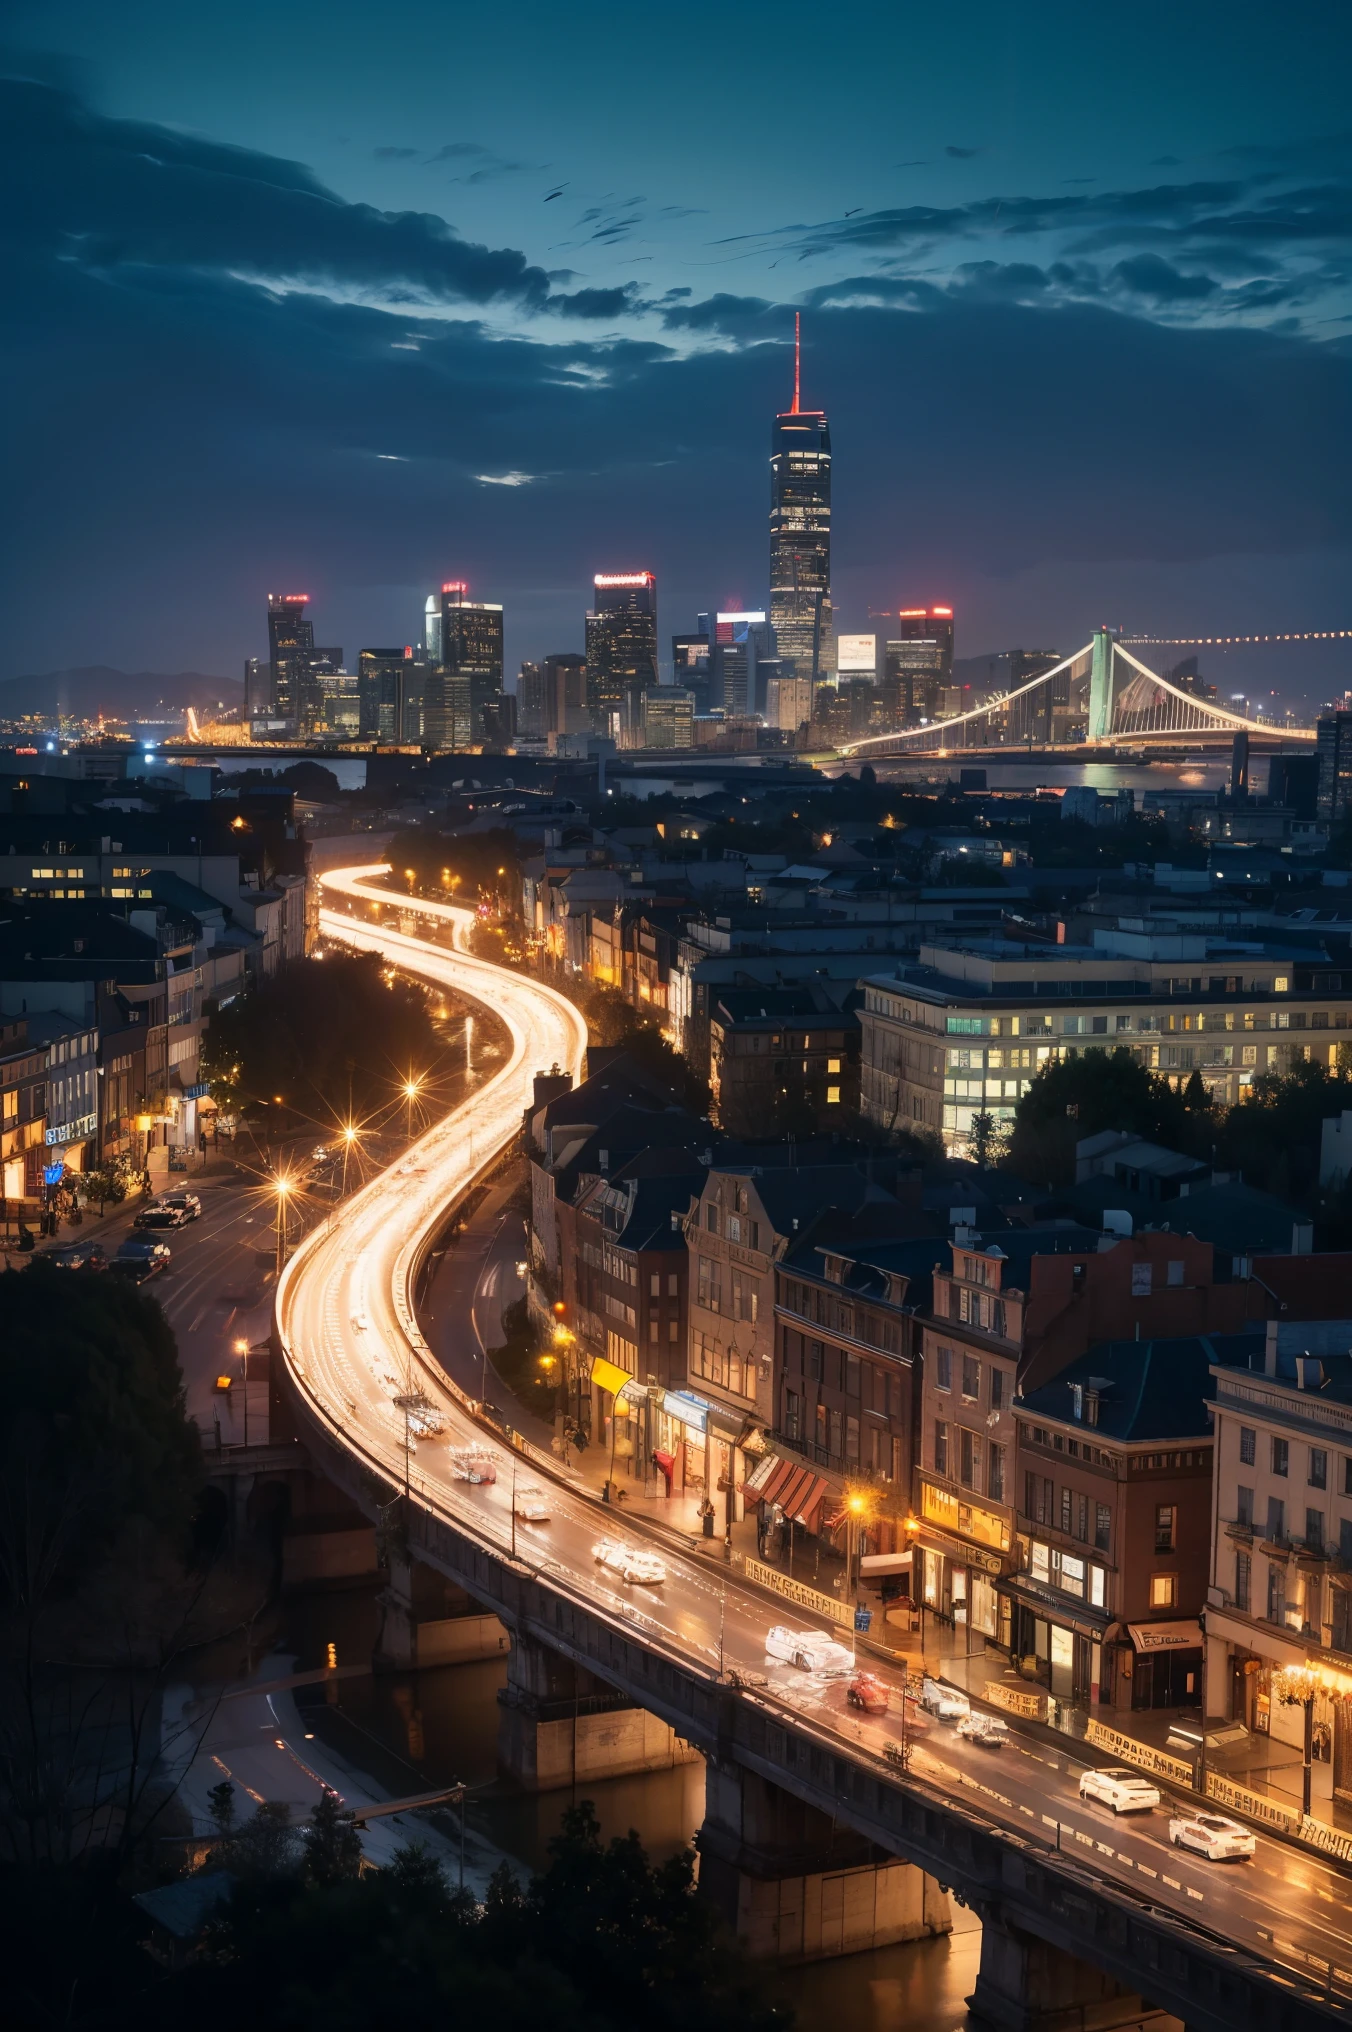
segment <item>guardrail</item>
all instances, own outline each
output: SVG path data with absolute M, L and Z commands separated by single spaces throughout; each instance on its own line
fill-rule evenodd
M 1002 1681 L 985 1681 L 982 1695 L 988 1703 L 1022 1718 L 1042 1721 L 1046 1719 L 1048 1697 L 1044 1692 L 1010 1686 Z
M 853 1630 L 854 1620 L 853 1606 L 821 1592 L 745 1554 L 735 1551 L 731 1555 L 732 1570 L 741 1572 L 751 1582 L 775 1593 L 811 1613 L 817 1614 L 841 1627 Z
M 1095 1747 L 1106 1751 L 1115 1757 L 1149 1771 L 1187 1789 L 1194 1788 L 1194 1773 L 1192 1764 L 1091 1718 L 1086 1727 L 1086 1740 Z

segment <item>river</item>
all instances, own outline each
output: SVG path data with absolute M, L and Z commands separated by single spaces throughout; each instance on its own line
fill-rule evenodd
M 534 1795 L 516 1792 L 496 1775 L 497 1692 L 506 1682 L 505 1660 L 357 1677 L 301 1694 L 309 1728 L 396 1798 L 461 1780 L 472 1788 L 468 1823 L 493 1845 L 535 1869 L 548 1864 L 548 1844 L 575 1796 L 570 1790 Z M 980 1923 L 971 1912 L 955 1907 L 953 1936 L 882 1949 L 782 1972 L 766 1969 L 766 1986 L 794 2006 L 802 2028 L 831 2017 L 858 2032 L 950 2032 L 969 2023 L 965 2000 L 975 1985 L 980 1946 Z M 652 1860 L 661 1861 L 689 1846 L 704 1814 L 704 1765 L 691 1763 L 670 1772 L 586 1784 L 579 1795 L 592 1800 L 605 1839 L 637 1829 Z M 367 1587 L 300 1593 L 288 1598 L 286 1646 L 296 1653 L 298 1670 L 323 1665 L 327 1644 L 336 1644 L 339 1660 L 369 1657 L 376 1633 L 375 1591 Z

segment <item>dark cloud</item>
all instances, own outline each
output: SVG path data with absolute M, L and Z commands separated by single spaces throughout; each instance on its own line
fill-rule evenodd
M 1215 296 L 1220 286 L 1214 278 L 1200 274 L 1183 274 L 1159 255 L 1143 253 L 1117 263 L 1113 271 L 1113 276 L 1132 292 L 1165 304 L 1202 301 Z
M 546 302 L 545 309 L 562 315 L 585 320 L 614 320 L 643 308 L 636 285 L 631 284 L 607 288 L 586 288 L 572 293 L 552 296 Z
M 252 274 L 280 285 L 299 283 L 447 302 L 541 301 L 548 292 L 546 277 L 514 249 L 493 249 L 465 241 L 435 214 L 385 212 L 340 200 L 297 163 L 172 132 L 146 123 L 108 120 L 89 112 L 68 94 L 20 81 L 0 79 L 0 118 L 8 150 L 9 190 L 0 233 L 14 246 L 61 247 L 68 260 L 107 274 L 135 268 L 200 269 Z
M 698 302 L 667 302 L 664 306 L 663 321 L 669 328 L 708 333 L 716 332 L 749 336 L 776 307 L 768 299 L 720 293 Z M 783 324 L 785 314 L 779 309 L 777 313 Z M 690 297 L 691 291 L 679 292 L 684 297 Z
M 982 152 L 978 147 L 966 147 L 950 144 L 945 147 L 945 153 L 948 157 L 965 160 L 974 158 Z
M 490 152 L 484 145 L 473 142 L 455 141 L 444 144 L 428 158 L 430 165 L 445 161 L 455 161 L 485 155 Z

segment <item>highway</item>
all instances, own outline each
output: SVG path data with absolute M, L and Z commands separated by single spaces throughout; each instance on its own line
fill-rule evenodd
M 278 1326 L 287 1361 L 316 1412 L 350 1452 L 446 1521 L 526 1564 L 619 1623 L 683 1653 L 695 1669 L 763 1677 L 764 1696 L 876 1754 L 898 1737 L 899 1671 L 868 1661 L 893 1690 L 893 1714 L 872 1720 L 846 1708 L 844 1684 L 766 1660 L 765 1631 L 778 1622 L 802 1627 L 813 1619 L 664 1540 L 665 1584 L 624 1586 L 597 1567 L 591 1548 L 608 1530 L 642 1543 L 642 1526 L 602 1508 L 547 1456 L 530 1463 L 484 1432 L 435 1362 L 413 1314 L 410 1286 L 421 1238 L 519 1128 L 534 1072 L 556 1063 L 576 1073 L 586 1040 L 582 1019 L 568 1000 L 535 981 L 398 930 L 381 928 L 326 905 L 320 914 L 324 938 L 380 952 L 390 963 L 489 1005 L 508 1027 L 512 1049 L 501 1070 L 307 1237 L 285 1270 L 278 1293 Z M 1168 1844 L 1168 1807 L 1123 1821 L 1077 1796 L 1083 1759 L 1037 1732 L 1012 1729 L 998 1752 L 963 1742 L 950 1726 L 933 1723 L 913 1749 L 913 1773 L 993 1821 L 1073 1853 L 1080 1864 L 1225 1938 L 1331 1983 L 1335 1999 L 1352 2003 L 1352 1875 L 1261 1833 L 1253 1861 L 1226 1865 L 1191 1856 Z M 373 902 L 451 923 L 459 944 L 471 919 L 466 910 L 396 897 L 374 885 L 380 869 L 347 870 L 325 876 L 325 891 L 359 907 Z M 445 1430 L 406 1447 L 406 1417 L 394 1400 L 420 1388 L 437 1405 Z M 472 1486 L 453 1477 L 450 1447 L 473 1439 L 496 1459 L 497 1483 Z M 530 1526 L 512 1519 L 513 1482 L 545 1488 L 549 1522 Z

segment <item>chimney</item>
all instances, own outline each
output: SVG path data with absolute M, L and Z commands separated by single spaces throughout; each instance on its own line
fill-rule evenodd
M 1267 1324 L 1264 1363 L 1264 1375 L 1275 1378 L 1277 1371 L 1278 1337 L 1279 1329 L 1278 1322 L 1270 1320 Z

